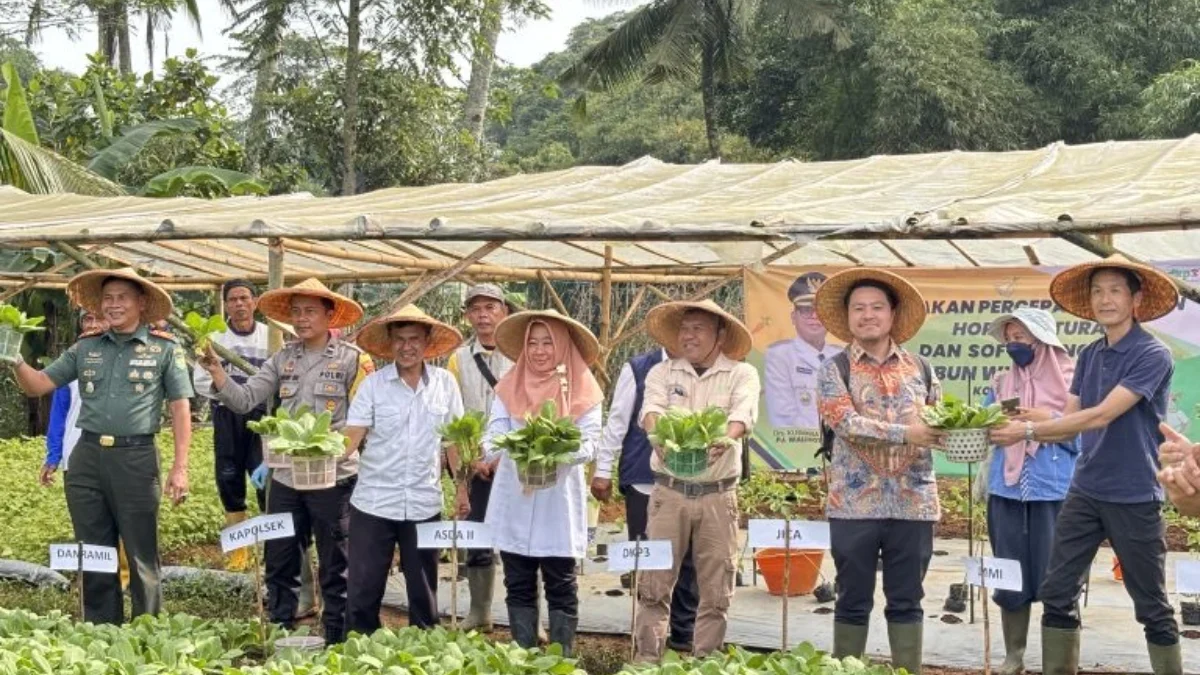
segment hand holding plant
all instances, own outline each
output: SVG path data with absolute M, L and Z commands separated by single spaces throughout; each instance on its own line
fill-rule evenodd
M 220 316 L 204 317 L 193 311 L 186 315 L 184 321 L 192 333 L 195 355 L 200 358 L 207 359 L 214 359 L 216 355 L 212 354 L 211 345 L 212 340 L 215 335 L 226 332 L 228 328 L 224 318 Z
M 921 413 L 922 421 L 930 428 L 944 430 L 985 429 L 1006 424 L 1008 419 L 999 403 L 988 406 L 971 405 L 952 395 L 947 394 L 936 405 L 926 406 Z

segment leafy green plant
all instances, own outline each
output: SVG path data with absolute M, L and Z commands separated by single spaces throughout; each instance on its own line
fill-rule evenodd
M 305 405 L 299 407 L 294 414 L 289 412 L 287 409 L 281 406 L 276 408 L 272 416 L 265 416 L 256 421 L 247 421 L 247 428 L 263 436 L 277 436 L 279 433 L 279 423 L 285 421 L 294 421 L 306 414 L 310 414 L 310 408 Z
M 672 407 L 659 417 L 653 430 L 649 435 L 651 442 L 660 447 L 667 453 L 707 453 L 709 448 L 716 445 L 733 443 L 726 435 L 728 420 L 726 412 L 718 407 L 712 406 L 700 411 L 692 411 L 678 407 Z
M 794 675 L 831 675 L 839 673 L 858 673 L 862 675 L 890 675 L 897 672 L 885 664 L 872 665 L 853 657 L 838 659 L 817 649 L 810 643 L 804 642 L 785 652 L 757 653 L 736 647 L 698 659 L 693 658 L 685 659 L 670 651 L 659 665 L 650 667 L 635 665 L 626 666 L 618 675 L 721 675 L 728 674 L 751 675 L 781 674 Z
M 345 437 L 340 433 L 331 429 L 331 412 L 325 411 L 318 416 L 306 411 L 294 419 L 278 420 L 276 424 L 278 435 L 269 442 L 270 449 L 284 455 L 313 458 L 339 456 L 345 453 Z
M 997 403 L 989 406 L 971 405 L 952 395 L 947 394 L 935 405 L 925 407 L 921 413 L 922 420 L 932 428 L 949 430 L 984 429 L 1006 423 L 1008 419 L 1004 413 L 1001 405 Z
M 44 330 L 42 324 L 45 318 L 41 316 L 33 317 L 29 317 L 22 311 L 13 305 L 7 304 L 0 304 L 0 326 L 6 326 L 15 332 L 23 334 L 31 332 Z
M 525 426 L 495 439 L 495 446 L 507 452 L 510 458 L 522 469 L 534 467 L 548 468 L 569 462 L 572 455 L 580 449 L 582 433 L 570 417 L 559 417 L 555 403 L 548 400 L 536 415 L 527 415 Z
M 803 478 L 793 479 L 774 471 L 755 471 L 748 480 L 739 486 L 738 491 L 739 506 L 747 513 L 758 517 L 796 519 L 802 506 L 811 501 L 812 491 L 808 480 Z
M 459 466 L 454 467 L 454 475 L 464 482 L 468 479 L 471 465 L 482 457 L 482 440 L 486 420 L 483 411 L 471 410 L 438 428 L 443 444 L 453 446 L 457 449 Z
M 204 317 L 195 311 L 187 313 L 184 320 L 186 324 L 192 332 L 195 352 L 199 356 L 204 356 L 208 347 L 214 336 L 229 330 L 223 317 L 219 316 Z
M 13 558 L 46 565 L 49 543 L 71 542 L 74 537 L 64 495 L 63 479 L 58 474 L 51 486 L 43 487 L 36 480 L 37 468 L 42 465 L 46 452 L 44 438 L 0 438 L 0 493 L 5 496 L 0 502 L 0 521 L 7 524 L 0 545 L 0 558 Z M 218 541 L 226 517 L 217 493 L 214 473 L 212 428 L 197 428 L 192 437 L 189 455 L 190 498 L 180 506 L 162 509 L 159 518 L 159 546 L 164 557 L 170 565 L 183 554 Z M 174 452 L 172 434 L 163 431 L 156 440 L 163 469 L 171 466 Z M 256 504 L 250 499 L 251 510 L 257 509 Z

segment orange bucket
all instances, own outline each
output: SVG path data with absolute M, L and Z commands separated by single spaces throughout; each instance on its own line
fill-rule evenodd
M 788 596 L 794 596 L 810 594 L 818 584 L 824 551 L 819 549 L 793 549 L 790 553 L 790 568 L 788 582 Z M 781 548 L 760 549 L 754 554 L 758 569 L 764 580 L 771 595 L 783 595 L 784 583 L 784 570 L 787 559 L 785 549 Z

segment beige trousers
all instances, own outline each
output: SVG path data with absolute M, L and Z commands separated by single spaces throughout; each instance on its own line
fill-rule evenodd
M 668 633 L 670 602 L 684 555 L 691 544 L 699 589 L 699 601 L 693 641 L 694 654 L 701 656 L 721 649 L 725 639 L 728 609 L 733 596 L 737 554 L 738 507 L 736 489 L 690 499 L 668 487 L 655 485 L 650 500 L 647 533 L 648 540 L 668 540 L 672 543 L 673 569 L 641 572 L 639 580 L 639 612 L 634 630 L 637 661 L 658 661 L 663 654 Z

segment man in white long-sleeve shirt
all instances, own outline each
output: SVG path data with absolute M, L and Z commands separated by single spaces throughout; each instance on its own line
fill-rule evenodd
M 218 492 L 225 511 L 227 524 L 236 524 L 247 519 L 246 480 L 262 462 L 261 438 L 246 427 L 247 422 L 258 420 L 266 413 L 264 404 L 243 415 L 233 412 L 216 398 L 212 388 L 212 375 L 197 363 L 193 377 L 196 391 L 210 401 L 214 436 L 215 473 Z M 257 295 L 254 286 L 245 280 L 235 279 L 225 283 L 222 290 L 228 330 L 212 338 L 214 340 L 258 369 L 269 357 L 267 325 L 254 320 Z M 229 557 L 229 568 L 240 571 L 247 569 L 249 548 L 233 551 Z M 227 362 L 221 362 L 226 374 L 238 383 L 245 383 L 249 376 Z M 256 497 L 260 511 L 265 511 L 264 491 L 256 488 Z
M 647 434 L 636 421 L 642 406 L 646 375 L 654 366 L 668 358 L 665 348 L 657 348 L 634 357 L 623 366 L 618 377 L 607 420 L 600 443 L 591 492 L 599 501 L 608 501 L 612 494 L 612 472 L 614 462 L 618 462 L 619 489 L 625 498 L 628 535 L 630 540 L 645 539 L 647 526 L 650 497 L 654 484 L 654 477 L 650 463 L 652 451 Z M 670 634 L 667 641 L 668 648 L 678 651 L 690 651 L 699 597 L 694 565 L 690 549 L 684 557 L 678 581 L 673 590 L 670 613 Z

